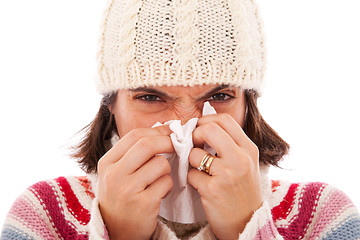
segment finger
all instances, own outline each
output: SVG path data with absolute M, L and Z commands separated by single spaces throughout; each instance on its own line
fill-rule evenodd
M 128 150 L 140 139 L 146 136 L 169 136 L 172 132 L 169 127 L 168 125 L 165 125 L 154 128 L 141 128 L 132 130 L 119 140 L 99 161 L 99 164 L 112 164 L 116 162 L 121 159 Z
M 196 128 L 193 133 L 193 141 L 195 146 L 200 146 L 206 143 L 212 147 L 217 152 L 217 156 L 227 156 L 233 152 L 236 147 L 239 147 L 236 143 L 227 132 L 223 129 L 215 122 L 209 122 Z
M 149 198 L 154 198 L 160 200 L 166 196 L 172 190 L 173 186 L 173 182 L 170 176 L 171 175 L 166 175 L 159 178 L 150 185 L 144 191 Z
M 124 155 L 121 160 L 116 163 L 116 168 L 120 168 L 123 171 L 128 174 L 132 174 L 150 159 L 156 155 L 164 153 L 171 153 L 175 151 L 172 144 L 171 140 L 169 136 L 147 136 L 138 140 Z
M 218 114 L 208 115 L 200 118 L 198 122 L 198 126 L 200 126 L 206 124 L 210 122 L 215 122 L 228 133 L 238 146 L 241 146 L 246 147 L 251 141 L 245 133 L 238 122 L 230 115 L 229 114 L 221 113 L 223 114 Z
M 170 165 L 168 161 L 164 156 L 160 155 L 159 155 L 152 158 L 148 161 L 134 173 L 134 175 L 135 179 L 139 179 L 139 183 L 137 184 L 141 189 L 145 189 L 146 187 L 150 185 L 156 180 L 165 175 L 169 175 L 171 171 L 171 169 Z
M 202 160 L 206 154 L 208 154 L 209 153 L 203 150 L 204 149 L 197 148 L 193 148 L 190 153 L 189 156 L 189 161 L 191 166 L 195 168 L 197 168 L 199 167 Z M 212 162 L 210 166 L 209 174 L 213 176 L 219 175 L 218 174 L 220 170 L 221 172 L 222 166 L 221 159 L 217 157 L 212 161 Z M 200 173 L 207 175 L 207 173 L 196 170 Z
M 208 190 L 208 184 L 210 180 L 211 176 L 208 175 L 195 169 L 191 169 L 188 174 L 187 181 L 188 179 L 189 184 L 197 190 L 201 196 L 204 196 L 204 192 L 205 194 Z
M 237 145 L 246 152 L 250 153 L 251 156 L 253 156 L 253 160 L 257 162 L 258 160 L 259 150 L 257 146 L 245 133 L 241 127 L 235 120 L 232 116 L 228 114 L 223 113 L 221 114 L 211 115 L 205 116 L 199 119 L 198 124 L 199 126 L 210 123 L 211 122 L 217 123 L 226 133 L 230 135 L 230 136 Z

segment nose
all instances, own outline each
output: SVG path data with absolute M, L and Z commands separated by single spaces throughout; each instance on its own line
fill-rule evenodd
M 174 115 L 175 119 L 181 120 L 181 124 L 183 125 L 188 121 L 193 118 L 200 118 L 202 114 L 202 106 L 198 106 L 194 104 L 188 105 L 182 105 L 178 104 L 180 105 L 174 105 L 173 110 Z

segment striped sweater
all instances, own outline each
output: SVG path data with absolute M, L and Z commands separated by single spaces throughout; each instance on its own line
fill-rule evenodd
M 344 193 L 329 185 L 322 183 L 309 183 L 293 184 L 283 181 L 269 181 L 263 184 L 263 204 L 255 213 L 242 234 L 240 234 L 239 239 L 342 239 L 350 240 L 355 239 L 360 239 L 360 216 L 355 206 Z M 28 188 L 15 202 L 9 212 L 2 231 L 1 239 L 108 239 L 106 228 L 103 224 L 96 196 L 96 187 L 90 177 L 60 177 L 53 180 L 40 182 Z M 180 231 L 195 231 L 190 238 L 195 239 L 216 239 L 209 225 L 200 226 L 182 226 L 178 223 L 176 229 L 173 224 L 159 220 L 157 228 L 152 239 L 178 239 Z

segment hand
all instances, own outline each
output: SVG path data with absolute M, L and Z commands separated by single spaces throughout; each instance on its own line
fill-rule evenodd
M 247 223 L 251 218 L 253 213 L 261 206 L 262 202 L 260 182 L 259 161 L 259 155 L 257 146 L 246 136 L 241 127 L 229 114 L 218 114 L 205 116 L 199 119 L 198 126 L 193 133 L 194 146 L 202 146 L 205 142 L 218 152 L 210 168 L 210 175 L 192 168 L 188 175 L 188 182 L 198 191 L 201 196 L 203 206 L 207 216 L 208 221 L 214 233 L 218 239 L 238 239 L 240 234 L 244 229 Z M 189 156 L 190 163 L 195 169 L 199 166 L 202 159 L 206 152 L 200 148 L 193 148 Z
M 171 131 L 167 125 L 155 128 L 147 129 L 136 129 L 131 131 L 119 140 L 120 141 L 101 158 L 98 164 L 99 186 L 99 191 L 98 196 L 101 213 L 111 239 L 149 239 L 155 230 L 157 225 L 157 217 L 159 213 L 161 200 L 172 188 L 173 184 L 170 175 L 170 166 L 168 160 L 162 156 L 154 156 L 158 154 L 174 152 L 170 137 Z

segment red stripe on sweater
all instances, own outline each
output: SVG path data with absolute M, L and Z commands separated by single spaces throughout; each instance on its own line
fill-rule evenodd
M 56 232 L 60 238 L 65 239 L 76 239 L 80 240 L 84 239 L 88 239 L 88 235 L 81 234 L 76 231 L 75 228 L 71 222 L 65 219 L 64 211 L 59 200 L 59 196 L 56 193 L 55 189 L 47 182 L 39 182 L 28 189 L 38 198 L 38 199 Z
M 65 177 L 60 177 L 56 179 L 55 180 L 59 185 L 62 191 L 68 209 L 74 217 L 78 220 L 80 224 L 85 225 L 87 225 L 90 220 L 90 213 L 87 209 L 82 206 L 72 189 L 69 183 Z M 86 189 L 83 190 L 86 191 Z
M 275 221 L 283 219 L 287 219 L 286 218 L 291 210 L 292 206 L 293 207 L 297 189 L 298 189 L 299 185 L 300 184 L 291 184 L 287 193 L 283 200 L 279 205 L 275 207 L 271 210 L 274 222 Z
M 276 190 L 280 185 L 280 181 L 278 180 L 271 180 L 271 186 L 272 192 L 275 192 Z
M 94 192 L 93 194 L 92 188 L 90 182 L 86 176 L 81 176 L 83 177 L 76 177 L 80 182 L 83 187 L 85 188 L 85 193 L 86 191 L 87 195 L 94 199 L 95 197 Z
M 278 228 L 279 233 L 286 239 L 293 239 L 293 236 L 297 236 L 298 239 L 302 239 L 304 236 L 314 216 L 314 211 L 315 213 L 319 198 L 324 187 L 324 184 L 320 183 L 309 183 L 302 189 L 300 194 L 298 214 L 294 218 L 294 219 L 288 227 L 284 228 Z

